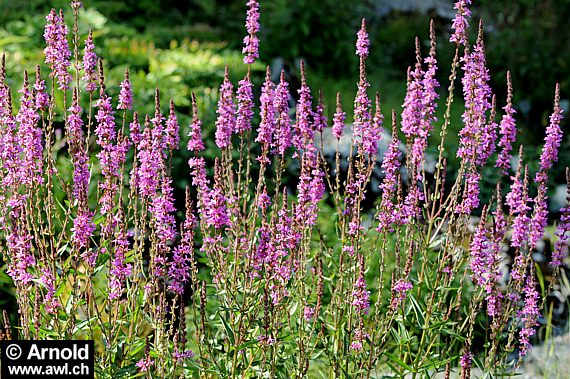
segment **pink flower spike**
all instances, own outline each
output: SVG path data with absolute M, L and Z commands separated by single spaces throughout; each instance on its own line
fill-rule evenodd
M 370 43 L 368 34 L 366 28 L 366 21 L 363 17 L 361 24 L 361 27 L 357 34 L 356 51 L 356 55 L 363 59 L 367 58 L 369 54 L 369 49 Z

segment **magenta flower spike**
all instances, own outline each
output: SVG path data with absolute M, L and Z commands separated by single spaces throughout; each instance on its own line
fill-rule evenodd
M 67 140 L 69 147 L 72 162 L 74 166 L 73 183 L 73 195 L 82 202 L 86 203 L 89 186 L 90 175 L 89 168 L 89 158 L 85 149 L 85 142 L 83 132 L 82 108 L 80 107 L 78 99 L 78 92 L 75 88 L 73 96 L 72 104 L 68 110 L 69 114 L 67 122 Z
M 205 147 L 202 138 L 201 127 L 202 123 L 198 115 L 196 100 L 194 93 L 193 92 L 191 96 L 192 102 L 192 112 L 193 117 L 192 122 L 190 126 L 189 139 L 187 147 L 189 151 L 196 152 L 196 153 L 205 149 Z
M 540 158 L 540 169 L 535 178 L 535 182 L 542 182 L 546 183 L 547 180 L 546 171 L 553 167 L 554 163 L 558 162 L 558 150 L 560 147 L 562 139 L 562 131 L 560 125 L 561 121 L 563 118 L 563 111 L 560 107 L 560 85 L 556 83 L 554 110 L 550 117 L 550 123 L 546 130 L 545 142 L 543 148 Z
M 173 100 L 170 100 L 169 115 L 166 121 L 165 134 L 164 138 L 166 146 L 169 150 L 174 150 L 179 149 L 180 138 L 179 133 L 179 125 L 177 117 L 175 111 L 174 104 Z
M 465 183 L 462 202 L 458 205 L 457 212 L 463 214 L 468 215 L 475 209 L 479 206 L 479 194 L 480 190 L 479 186 L 479 182 L 481 179 L 481 175 L 474 166 L 465 176 Z
M 398 171 L 401 165 L 400 160 L 399 142 L 397 134 L 396 116 L 394 110 L 392 113 L 392 139 L 382 161 L 382 170 L 384 177 L 380 187 L 382 194 L 380 210 L 378 217 L 379 222 L 376 230 L 381 232 L 393 231 L 393 226 L 396 221 L 397 206 L 394 201 L 398 187 L 399 176 Z
M 321 132 L 327 127 L 328 123 L 327 117 L 325 115 L 325 106 L 323 100 L 323 94 L 322 90 L 319 90 L 319 95 L 317 105 L 314 113 L 313 128 L 315 132 Z
M 181 236 L 182 236 L 180 244 L 174 248 L 173 253 L 172 260 L 169 264 L 168 273 L 170 279 L 169 288 L 171 290 L 177 294 L 182 295 L 184 291 L 184 287 L 190 278 L 190 272 L 191 262 L 193 258 L 193 252 L 194 230 L 197 225 L 197 220 L 193 212 L 192 205 L 188 188 L 187 187 L 186 196 L 186 218 L 181 229 Z
M 129 132 L 130 132 L 129 136 L 134 146 L 138 148 L 138 146 L 142 140 L 141 127 L 138 116 L 138 112 L 134 112 L 133 116 L 133 120 L 129 125 Z
M 370 43 L 368 33 L 366 29 L 366 21 L 363 17 L 361 24 L 361 27 L 357 33 L 356 54 L 362 59 L 368 58 Z
M 491 99 L 491 90 L 488 84 L 490 78 L 488 69 L 486 67 L 486 60 L 484 50 L 482 28 L 482 24 L 480 24 L 479 35 L 474 51 L 462 58 L 463 64 L 464 76 L 462 80 L 465 105 L 465 110 L 462 117 L 464 126 L 459 133 L 460 139 L 460 145 L 457 154 L 463 161 L 472 162 L 478 165 L 484 164 L 486 160 L 493 152 L 494 144 L 486 144 L 485 141 L 492 137 L 492 132 L 486 122 L 487 118 L 486 114 L 492 108 Z
M 87 38 L 85 42 L 83 61 L 83 67 L 84 73 L 83 80 L 86 91 L 92 92 L 97 89 L 98 74 L 97 76 L 97 63 L 98 59 L 95 52 L 95 48 L 93 40 L 92 30 L 90 30 Z
M 152 124 L 147 114 L 145 121 L 145 127 L 143 132 L 141 141 L 138 147 L 137 160 L 138 164 L 136 174 L 136 178 L 139 194 L 144 200 L 154 195 L 158 189 L 159 183 L 158 178 L 163 165 L 162 142 L 163 133 L 161 125 L 155 125 L 151 127 Z
M 480 221 L 477 227 L 469 248 L 471 258 L 470 263 L 470 267 L 472 274 L 472 279 L 478 287 L 485 287 L 489 278 L 492 267 L 488 266 L 492 258 L 491 242 L 489 238 L 490 233 L 490 229 L 487 225 L 486 219 L 487 215 L 487 207 L 485 206 L 482 213 Z
M 221 168 L 216 158 L 215 171 L 216 171 L 213 189 L 210 192 L 206 198 L 204 204 L 204 211 L 202 215 L 205 223 L 207 227 L 213 226 L 215 229 L 220 229 L 230 225 L 230 221 L 227 209 L 227 199 L 223 192 Z
M 151 196 L 149 210 L 152 216 L 151 222 L 157 239 L 158 249 L 161 252 L 169 251 L 169 243 L 176 237 L 176 222 L 173 214 L 176 210 L 174 206 L 174 202 L 173 191 L 171 181 L 163 172 L 160 185 L 160 190 Z M 166 274 L 166 263 L 162 254 L 155 258 L 155 275 L 162 276 Z
M 306 79 L 306 74 L 304 62 L 302 61 L 300 66 L 301 72 L 301 87 L 298 91 L 299 95 L 299 100 L 296 107 L 296 120 L 293 131 L 293 144 L 299 152 L 305 149 L 314 139 L 314 132 L 311 126 L 311 118 L 313 117 L 312 104 L 312 98 L 310 89 L 307 84 Z
M 360 273 L 354 285 L 352 293 L 352 304 L 354 308 L 359 312 L 366 314 L 368 313 L 370 305 L 370 291 L 366 291 L 366 282 L 364 277 L 362 273 Z
M 357 142 L 359 153 L 371 155 L 375 156 L 377 152 L 377 143 L 373 131 L 371 108 L 371 102 L 368 96 L 367 91 L 370 85 L 366 80 L 364 69 L 364 64 L 361 57 L 361 78 L 359 83 L 357 93 L 354 102 L 354 121 L 353 123 L 354 137 Z
M 508 89 L 507 104 L 503 109 L 505 113 L 499 125 L 499 132 L 501 136 L 498 146 L 501 148 L 495 166 L 502 169 L 505 174 L 509 171 L 510 165 L 512 145 L 516 140 L 516 136 L 517 132 L 516 123 L 514 116 L 516 112 L 512 104 L 512 98 L 513 94 L 512 89 L 512 84 L 510 71 L 507 71 L 507 85 Z
M 31 272 L 27 271 L 36 265 L 36 261 L 32 249 L 32 243 L 33 237 L 18 220 L 25 216 L 25 199 L 24 195 L 14 194 L 6 204 L 9 210 L 10 225 L 3 226 L 6 230 L 6 244 L 10 263 L 7 268 L 7 272 L 12 278 L 17 285 L 28 285 L 34 278 Z
M 124 80 L 120 83 L 119 101 L 117 109 L 127 110 L 131 110 L 133 105 L 133 96 L 132 89 L 129 76 L 129 70 L 126 68 Z
M 26 71 L 24 74 L 24 83 L 22 88 L 19 92 L 21 93 L 20 106 L 16 119 L 19 124 L 17 139 L 23 150 L 22 165 L 21 169 L 23 174 L 21 178 L 22 182 L 27 185 L 38 184 L 43 184 L 43 159 L 42 130 L 38 125 L 40 118 L 35 106 L 35 100 L 29 84 L 28 75 Z
M 424 110 L 423 93 L 423 79 L 424 73 L 421 66 L 421 61 L 419 39 L 420 38 L 416 37 L 416 64 L 413 71 L 408 70 L 408 79 L 406 95 L 404 101 L 402 115 L 401 129 L 403 134 L 409 139 L 413 140 L 417 136 L 422 136 L 422 131 Z M 414 157 L 420 153 L 413 150 L 412 148 L 412 157 Z
M 132 264 L 126 262 L 126 256 L 129 251 L 129 241 L 125 229 L 122 211 L 120 211 L 116 221 L 118 227 L 118 231 L 113 242 L 114 246 L 112 263 L 109 272 L 109 299 L 113 300 L 117 300 L 123 295 L 125 288 L 125 280 L 132 275 Z
M 540 316 L 539 302 L 540 298 L 536 288 L 534 269 L 531 269 L 529 275 L 527 275 L 523 291 L 524 295 L 524 305 L 519 315 L 522 318 L 523 326 L 519 333 L 519 341 L 520 349 L 519 356 L 524 357 L 530 350 L 532 346 L 529 339 L 536 333 L 535 327 L 539 324 L 537 321 Z
M 243 60 L 245 64 L 252 65 L 259 56 L 259 39 L 257 34 L 260 30 L 259 20 L 260 16 L 259 9 L 259 4 L 257 0 L 249 0 L 246 4 L 248 8 L 246 16 L 246 24 L 245 24 L 248 35 L 244 37 L 243 41 L 244 45 L 242 52 L 244 56 Z
M 45 27 L 44 36 L 47 46 L 44 50 L 45 58 L 45 62 L 50 67 L 51 71 L 50 77 L 57 79 L 59 90 L 67 90 L 72 79 L 68 71 L 70 64 L 69 60 L 71 56 L 67 39 L 68 29 L 64 22 L 63 13 L 60 9 L 59 16 L 53 8 L 50 13 L 46 18 L 47 22 Z
M 274 105 L 273 105 L 276 112 L 276 128 L 275 135 L 272 146 L 279 155 L 284 156 L 286 150 L 292 145 L 291 124 L 291 119 L 289 113 L 289 102 L 290 96 L 288 84 L 284 76 L 284 71 L 282 71 L 280 77 L 280 81 L 275 90 Z
M 506 195 L 506 202 L 510 209 L 510 213 L 514 218 L 512 226 L 513 230 L 513 234 L 511 240 L 511 247 L 520 248 L 528 238 L 530 219 L 528 216 L 528 212 L 530 208 L 528 204 L 529 200 L 528 195 L 528 170 L 525 166 L 524 177 L 521 176 L 522 166 L 522 158 L 519 162 L 520 167 L 515 177 L 512 177 L 513 181 L 510 192 Z
M 413 287 L 412 283 L 406 280 L 402 279 L 398 279 L 397 281 L 393 283 L 392 288 L 392 299 L 389 307 L 391 311 L 396 311 L 399 306 L 405 300 L 408 291 L 410 291 Z
M 43 110 L 48 107 L 49 103 L 49 96 L 46 92 L 46 88 L 45 81 L 41 77 L 41 72 L 40 67 L 38 64 L 36 67 L 36 80 L 34 85 L 35 95 L 35 107 L 39 110 Z
M 332 133 L 338 140 L 342 137 L 345 126 L 346 113 L 342 110 L 342 106 L 340 97 L 340 93 L 337 93 L 336 104 L 336 111 L 333 117 Z
M 50 270 L 52 269 L 44 268 L 42 270 L 42 275 L 39 279 L 39 282 L 45 287 L 46 291 L 44 298 L 44 308 L 47 313 L 53 315 L 57 314 L 58 310 L 61 308 L 61 304 L 59 300 L 56 295 L 55 280 L 54 273 Z
M 260 99 L 260 106 L 261 120 L 258 129 L 258 134 L 255 141 L 261 144 L 263 150 L 267 151 L 272 142 L 272 139 L 276 129 L 276 114 L 274 106 L 275 96 L 275 87 L 270 78 L 271 74 L 270 69 L 268 65 L 266 72 L 265 81 L 262 88 Z
M 238 104 L 237 109 L 236 132 L 238 134 L 243 134 L 244 132 L 252 129 L 252 121 L 254 114 L 254 109 L 253 84 L 247 74 L 246 77 L 239 82 L 236 96 Z
M 454 3 L 454 7 L 457 11 L 456 15 L 452 23 L 452 28 L 453 32 L 450 38 L 450 42 L 454 42 L 461 45 L 467 46 L 468 42 L 468 33 L 469 23 L 468 19 L 470 18 L 471 14 L 469 7 L 472 1 L 470 0 L 460 0 Z
M 228 69 L 226 65 L 224 79 L 219 91 L 220 96 L 216 112 L 218 115 L 216 122 L 215 142 L 220 149 L 224 149 L 230 147 L 231 143 L 231 135 L 236 129 L 236 111 L 233 99 L 233 86 L 229 79 Z

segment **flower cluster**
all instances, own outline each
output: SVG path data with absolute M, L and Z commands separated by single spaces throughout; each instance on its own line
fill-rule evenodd
M 499 130 L 501 137 L 498 145 L 501 149 L 497 158 L 496 167 L 503 169 L 504 173 L 506 173 L 510 167 L 510 163 L 512 146 L 516 139 L 516 135 L 517 131 L 516 126 L 516 122 L 514 118 L 515 110 L 512 103 L 512 89 L 511 76 L 510 72 L 507 72 L 507 85 L 508 87 L 507 104 L 504 108 L 505 113 L 499 125 Z
M 453 33 L 450 38 L 450 42 L 454 42 L 466 46 L 468 42 L 468 30 L 469 24 L 468 19 L 470 18 L 471 14 L 469 7 L 471 4 L 471 0 L 460 0 L 454 3 L 454 7 L 457 11 L 455 18 L 453 20 L 452 25 Z
M 236 130 L 236 111 L 233 99 L 233 86 L 229 79 L 227 66 L 225 70 L 224 80 L 220 88 L 220 98 L 218 104 L 217 111 L 218 117 L 216 121 L 216 130 L 215 137 L 216 145 L 221 149 L 227 148 L 230 146 L 232 133 Z
M 259 39 L 257 35 L 260 29 L 259 20 L 260 16 L 259 9 L 259 4 L 257 0 L 249 0 L 247 3 L 248 8 L 246 20 L 246 28 L 248 35 L 244 37 L 243 41 L 244 45 L 242 52 L 245 55 L 243 59 L 245 64 L 253 64 L 259 57 Z
M 95 46 L 94 46 L 92 30 L 90 30 L 87 38 L 85 42 L 83 61 L 83 66 L 84 74 L 83 79 L 86 91 L 92 92 L 97 89 L 97 83 L 98 79 L 97 72 L 97 63 L 98 59 L 95 50 Z
M 44 49 L 45 59 L 45 63 L 48 64 L 52 71 L 51 76 L 56 78 L 59 86 L 59 90 L 65 90 L 69 88 L 69 84 L 72 79 L 68 71 L 70 64 L 70 60 L 71 54 L 67 40 L 68 29 L 65 24 L 62 9 L 58 14 L 53 8 L 47 17 L 47 21 L 44 33 L 44 38 L 48 46 Z

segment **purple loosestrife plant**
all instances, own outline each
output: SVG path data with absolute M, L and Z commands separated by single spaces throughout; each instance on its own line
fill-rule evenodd
M 52 80 L 45 84 L 38 69 L 33 89 L 26 75 L 15 110 L 4 58 L 0 63 L 0 242 L 0 257 L 14 286 L 18 314 L 0 316 L 0 339 L 94 339 L 97 370 L 101 376 L 196 377 L 368 377 L 380 370 L 393 377 L 422 377 L 455 370 L 467 379 L 474 363 L 489 376 L 510 375 L 531 347 L 542 311 L 533 250 L 548 226 L 547 197 L 548 174 L 563 147 L 559 87 L 538 170 L 532 184 L 521 147 L 516 174 L 507 179 L 516 133 L 511 83 L 499 125 L 486 62 L 482 30 L 472 51 L 468 41 L 471 1 L 457 1 L 451 40 L 455 47 L 434 173 L 426 171 L 431 133 L 440 126 L 435 115 L 442 91 L 437 79 L 444 64 L 436 60 L 435 25 L 430 23 L 430 53 L 422 59 L 418 38 L 415 64 L 411 69 L 401 112 L 392 111 L 392 137 L 384 154 L 377 153 L 384 118 L 378 93 L 371 102 L 365 62 L 374 55 L 364 20 L 357 34 L 356 49 L 360 67 L 351 125 L 345 125 L 348 110 L 342 108 L 340 92 L 334 109 L 320 90 L 315 104 L 303 62 L 296 96 L 291 96 L 294 74 L 283 70 L 278 82 L 273 82 L 268 68 L 264 82 L 252 65 L 259 57 L 259 2 L 249 0 L 243 53 L 246 73 L 235 91 L 226 68 L 215 109 L 191 94 L 192 121 L 187 126 L 184 106 L 161 111 L 160 92 L 156 88 L 154 116 L 140 113 L 127 70 L 123 81 L 106 87 L 101 61 L 96 57 L 92 33 L 80 35 L 78 3 L 73 3 L 72 57 L 62 13 L 50 12 L 45 30 L 46 58 Z M 447 136 L 459 65 L 463 67 L 463 127 L 459 135 L 457 179 L 449 180 L 446 158 L 455 151 Z M 558 274 L 567 254 L 570 215 L 566 205 L 557 226 L 551 263 Z M 181 184 L 170 175 L 187 176 L 185 212 L 178 208 Z M 333 120 L 330 131 L 337 148 L 331 163 L 326 144 L 329 116 Z M 479 196 L 479 189 L 496 179 L 496 190 L 490 202 Z M 7 323 L 8 318 L 18 318 L 17 335 Z M 348 156 L 340 151 L 346 139 L 352 139 Z M 498 147 L 496 168 L 486 163 Z M 188 137 L 187 151 L 179 151 L 181 136 Z M 187 168 L 175 165 L 183 155 L 189 158 Z M 380 196 L 375 198 L 369 186 L 380 186 Z M 488 348 L 478 351 L 475 336 Z M 215 126 L 206 120 L 216 111 Z M 82 58 L 77 45 L 84 40 Z

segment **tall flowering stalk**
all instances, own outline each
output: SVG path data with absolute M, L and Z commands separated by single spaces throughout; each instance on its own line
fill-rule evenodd
M 522 318 L 523 326 L 519 333 L 520 357 L 524 357 L 528 353 L 532 346 L 531 345 L 530 339 L 536 332 L 535 328 L 537 325 L 537 321 L 540 316 L 539 301 L 539 295 L 536 289 L 535 275 L 533 267 L 531 269 L 529 275 L 527 275 L 523 291 L 524 293 L 524 306 L 519 315 Z
M 113 243 L 113 247 L 111 268 L 109 272 L 109 298 L 112 300 L 117 300 L 123 295 L 125 288 L 125 282 L 132 273 L 132 264 L 126 262 L 126 256 L 129 251 L 130 245 L 127 234 L 123 211 L 120 207 L 118 213 L 116 216 L 115 221 L 117 225 L 117 229 Z
M 296 108 L 296 121 L 294 125 L 292 142 L 295 147 L 300 153 L 305 147 L 310 145 L 314 138 L 314 131 L 311 124 L 311 120 L 313 116 L 311 91 L 306 82 L 306 74 L 304 62 L 301 62 L 301 88 L 298 90 L 299 98 Z
M 123 80 L 120 85 L 119 100 L 117 107 L 117 109 L 126 110 L 131 110 L 133 105 L 133 101 L 132 97 L 133 97 L 131 84 L 130 81 L 128 68 L 125 72 L 125 76 Z
M 475 46 L 474 51 L 462 58 L 463 64 L 464 76 L 462 80 L 465 105 L 465 110 L 462 117 L 464 125 L 459 134 L 460 138 L 460 145 L 457 155 L 464 160 L 479 165 L 483 164 L 494 151 L 484 148 L 488 146 L 494 147 L 494 144 L 487 144 L 487 139 L 492 141 L 493 134 L 486 131 L 490 126 L 487 122 L 487 113 L 491 108 L 491 90 L 488 84 L 490 78 L 486 63 L 483 40 L 482 27 L 481 23 L 478 39 Z
M 425 72 L 422 67 L 419 39 L 416 37 L 416 65 L 409 78 L 407 91 L 403 106 L 402 117 L 402 131 L 406 137 L 411 150 L 409 154 L 410 188 L 405 200 L 405 212 L 408 219 L 414 219 L 418 214 L 420 201 L 424 200 L 424 196 L 419 187 L 423 179 L 421 174 L 425 151 L 427 147 L 428 138 L 436 119 L 434 115 L 437 105 L 438 96 L 435 90 L 439 85 L 435 77 L 437 69 L 437 61 L 435 57 L 435 34 L 432 21 L 430 28 L 431 47 L 429 56 L 423 61 L 429 66 Z
M 237 101 L 238 102 L 237 109 L 236 129 L 236 133 L 241 134 L 252 129 L 252 121 L 254 114 L 253 85 L 248 74 L 246 77 L 238 83 L 238 87 L 236 95 Z
M 71 51 L 70 51 L 67 39 L 68 29 L 64 21 L 63 11 L 56 13 L 55 9 L 52 9 L 49 15 L 46 17 L 47 21 L 44 33 L 44 38 L 47 42 L 47 46 L 44 50 L 45 57 L 45 63 L 48 64 L 51 70 L 50 77 L 57 79 L 58 85 L 58 89 L 63 90 L 67 90 L 72 79 L 68 71 L 70 64 Z
M 342 137 L 345 126 L 346 112 L 342 111 L 342 106 L 340 98 L 340 93 L 337 93 L 336 107 L 336 111 L 333 118 L 332 133 L 338 140 Z
M 560 88 L 557 83 L 555 94 L 555 98 L 554 111 L 550 117 L 550 123 L 546 131 L 545 143 L 543 149 L 540 159 L 540 168 L 535 177 L 535 181 L 539 186 L 537 195 L 534 199 L 534 205 L 529 236 L 529 244 L 531 248 L 535 248 L 538 241 L 543 236 L 547 223 L 548 212 L 547 205 L 548 196 L 547 193 L 548 188 L 547 185 L 547 170 L 551 168 L 558 159 L 558 152 L 562 139 L 562 131 L 560 127 L 560 123 L 562 119 L 562 111 L 559 104 L 560 100 Z
M 186 194 L 186 218 L 181 228 L 181 232 L 182 238 L 179 245 L 174 248 L 171 262 L 169 262 L 168 275 L 170 280 L 169 285 L 169 289 L 181 296 L 184 292 L 184 287 L 191 277 L 191 268 L 194 257 L 194 230 L 198 224 L 195 216 L 193 210 L 189 189 L 187 187 Z
M 273 143 L 273 147 L 278 155 L 284 156 L 286 151 L 292 144 L 291 125 L 291 121 L 289 113 L 289 99 L 290 101 L 289 85 L 285 79 L 284 71 L 282 71 L 280 77 L 280 81 L 275 90 L 274 104 L 273 105 L 277 114 L 276 117 L 276 128 Z
M 219 91 L 220 95 L 217 111 L 218 117 L 216 121 L 216 130 L 215 137 L 216 145 L 221 149 L 228 148 L 231 143 L 231 135 L 236 129 L 236 111 L 233 99 L 233 86 L 229 79 L 228 69 L 226 65 L 224 79 Z
M 464 126 L 459 133 L 460 138 L 457 156 L 461 158 L 464 166 L 468 166 L 465 175 L 465 185 L 462 204 L 457 209 L 458 213 L 468 214 L 479 205 L 479 183 L 480 176 L 477 167 L 485 164 L 486 160 L 494 151 L 494 142 L 496 134 L 496 124 L 492 117 L 488 120 L 486 113 L 492 109 L 491 96 L 491 90 L 488 84 L 490 78 L 486 63 L 484 48 L 482 23 L 480 23 L 478 38 L 473 52 L 469 53 L 463 58 L 463 64 L 464 76 L 462 80 L 465 105 L 465 110 L 462 117 Z
M 530 218 L 527 216 L 531 208 L 528 204 L 529 200 L 528 193 L 528 170 L 526 166 L 523 175 L 522 166 L 522 160 L 519 158 L 520 165 L 516 175 L 513 179 L 513 183 L 511 187 L 511 191 L 506 195 L 506 202 L 509 207 L 511 216 L 514 217 L 512 228 L 513 228 L 513 234 L 511 240 L 511 246 L 517 248 L 521 248 L 528 238 Z
M 499 130 L 501 137 L 498 145 L 501 149 L 497 158 L 495 166 L 502 169 L 505 174 L 510 167 L 510 163 L 512 146 L 516 139 L 516 135 L 517 131 L 514 116 L 516 112 L 513 106 L 512 101 L 513 94 L 510 70 L 507 73 L 507 86 L 508 90 L 507 97 L 507 104 L 504 108 L 505 113 L 499 125 Z
M 271 80 L 271 72 L 268 66 L 260 98 L 260 113 L 261 119 L 255 141 L 261 144 L 262 148 L 262 156 L 258 159 L 266 159 L 268 154 L 269 148 L 272 143 L 276 128 L 275 99 L 275 87 Z
M 259 20 L 260 16 L 259 9 L 259 4 L 257 0 L 249 0 L 246 5 L 248 6 L 246 21 L 246 28 L 248 35 L 244 37 L 243 43 L 244 45 L 242 52 L 244 55 L 243 62 L 249 65 L 253 64 L 259 57 L 259 39 L 257 34 L 260 30 Z
M 354 131 L 354 138 L 356 139 L 359 153 L 368 156 L 375 156 L 377 153 L 381 130 L 372 120 L 371 106 L 371 102 L 368 96 L 367 91 L 370 85 L 366 77 L 366 67 L 365 63 L 369 53 L 369 40 L 365 21 L 363 18 L 361 28 L 357 34 L 356 53 L 359 57 L 360 61 L 360 79 L 358 85 L 357 93 L 354 102 L 354 121 L 353 125 Z
M 92 221 L 93 215 L 88 206 L 88 194 L 90 178 L 89 164 L 89 160 L 85 146 L 83 131 L 82 109 L 79 102 L 78 90 L 75 88 L 71 107 L 68 109 L 69 115 L 67 122 L 67 135 L 72 164 L 74 165 L 73 180 L 73 194 L 78 201 L 78 206 L 77 215 L 74 220 L 73 235 L 73 240 L 77 249 L 83 252 L 85 260 L 93 267 L 96 257 L 91 251 L 87 250 L 89 246 L 89 241 L 95 229 L 95 225 Z
M 91 29 L 85 42 L 83 61 L 83 67 L 84 73 L 83 80 L 85 88 L 89 92 L 94 92 L 97 88 L 98 77 L 97 68 L 97 63 L 98 59 L 95 52 L 95 48 L 93 40 L 93 34 Z
M 462 45 L 467 46 L 468 42 L 468 37 L 469 19 L 471 15 L 471 11 L 469 7 L 473 1 L 470 0 L 460 0 L 454 3 L 454 8 L 457 12 L 455 17 L 452 23 L 452 28 L 453 32 L 450 38 L 450 42 L 454 42 Z
M 187 147 L 189 151 L 198 152 L 205 149 L 204 142 L 203 144 L 201 129 L 202 123 L 198 115 L 198 113 L 195 95 L 193 93 L 191 97 L 192 101 L 192 113 L 193 117 L 192 122 L 190 126 L 189 138 Z
M 106 221 L 102 226 L 102 231 L 104 235 L 108 236 L 112 235 L 112 231 L 116 225 L 111 215 L 115 206 L 116 196 L 119 190 L 117 181 L 120 174 L 120 169 L 125 159 L 126 150 L 128 147 L 126 140 L 118 141 L 113 107 L 111 103 L 111 98 L 105 93 L 104 77 L 102 61 L 99 61 L 99 79 L 100 97 L 95 104 L 98 109 L 95 117 L 97 124 L 95 131 L 97 138 L 97 143 L 101 149 L 97 156 L 99 160 L 100 164 L 103 181 L 99 183 L 99 189 L 101 193 L 100 204 L 100 213 L 106 217 Z
M 166 146 L 170 151 L 175 150 L 179 148 L 180 138 L 179 126 L 177 117 L 175 111 L 174 104 L 173 100 L 170 100 L 169 115 L 166 121 L 165 134 L 165 142 Z
M 397 213 L 399 206 L 394 200 L 396 196 L 399 185 L 399 177 L 398 173 L 400 166 L 400 161 L 399 140 L 397 134 L 396 114 L 393 111 L 392 118 L 392 140 L 384 157 L 382 163 L 382 169 L 384 176 L 383 180 L 380 186 L 382 192 L 382 196 L 380 206 L 380 212 L 378 216 L 378 224 L 377 231 L 384 232 L 393 230 L 394 224 L 398 222 Z
M 43 184 L 43 135 L 41 127 L 38 124 L 40 117 L 37 111 L 34 97 L 30 88 L 27 71 L 24 74 L 24 83 L 22 88 L 19 92 L 21 93 L 20 107 L 15 119 L 19 123 L 18 134 L 18 141 L 24 149 L 22 162 L 22 182 L 26 185 Z

